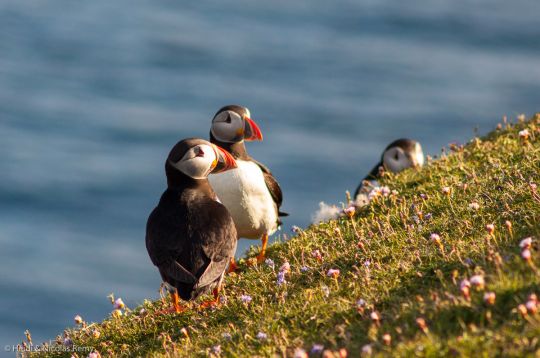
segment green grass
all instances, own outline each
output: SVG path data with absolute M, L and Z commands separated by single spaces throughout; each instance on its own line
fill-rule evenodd
M 540 245 L 540 198 L 531 184 L 540 182 L 540 114 L 529 120 L 506 125 L 482 138 L 475 138 L 465 146 L 455 146 L 419 171 L 409 170 L 394 176 L 389 174 L 381 181 L 398 193 L 375 199 L 368 207 L 358 210 L 352 219 L 348 217 L 311 227 L 284 242 L 273 244 L 267 254 L 275 263 L 274 269 L 265 264 L 252 267 L 243 266 L 243 273 L 228 276 L 225 282 L 225 302 L 218 310 L 192 311 L 176 315 L 156 315 L 169 301 L 148 301 L 119 317 L 110 317 L 100 323 L 87 324 L 65 331 L 76 345 L 92 347 L 103 355 L 148 356 L 208 356 L 219 344 L 222 356 L 292 356 L 297 347 L 309 352 L 314 344 L 320 344 L 338 356 L 339 349 L 345 349 L 352 358 L 367 353 L 368 344 L 374 356 L 535 356 L 540 354 L 540 313 L 519 313 L 517 307 L 527 302 L 530 293 L 540 294 Z M 460 290 L 460 281 L 477 274 L 485 278 L 485 288 L 471 288 L 469 301 Z M 522 260 L 519 242 L 528 235 L 534 238 L 531 261 Z M 284 285 L 277 285 L 277 273 L 285 261 L 291 266 Z M 494 305 L 485 304 L 484 292 L 494 292 L 497 296 Z M 441 247 L 430 240 L 430 233 L 439 233 L 441 240 Z M 333 267 L 341 271 L 337 278 L 327 277 L 327 271 Z M 517 134 L 526 127 L 531 136 L 526 141 Z M 252 296 L 252 303 L 244 304 L 239 298 L 243 294 Z M 365 308 L 357 309 L 358 299 L 366 300 Z M 320 250 L 322 261 L 311 255 L 314 250 Z M 491 236 L 485 227 L 493 223 L 495 230 Z M 380 322 L 370 319 L 372 312 L 378 312 Z M 256 338 L 260 331 L 268 335 L 266 340 Z M 476 211 L 468 206 L 474 201 L 480 206 Z M 418 324 L 419 317 L 426 321 L 425 328 Z M 444 187 L 450 188 L 449 196 L 442 191 Z M 508 230 L 506 221 L 511 222 L 512 230 Z

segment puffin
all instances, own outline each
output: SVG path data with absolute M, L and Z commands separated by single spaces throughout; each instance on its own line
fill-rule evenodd
M 414 140 L 406 138 L 402 138 L 394 141 L 387 146 L 383 152 L 380 160 L 366 177 L 361 182 L 357 188 L 354 195 L 355 201 L 358 201 L 359 194 L 365 194 L 369 186 L 378 186 L 377 179 L 379 179 L 383 170 L 387 170 L 391 172 L 396 173 L 411 167 L 422 167 L 424 163 L 424 155 L 420 143 Z
M 256 258 L 259 263 L 264 261 L 268 239 L 281 225 L 280 217 L 289 215 L 279 210 L 283 201 L 282 190 L 270 170 L 266 166 L 249 156 L 245 145 L 245 141 L 263 141 L 263 136 L 259 127 L 252 119 L 248 108 L 238 105 L 227 105 L 218 110 L 212 120 L 210 132 L 210 141 L 228 151 L 236 160 L 237 168 L 232 170 L 214 175 L 209 178 L 210 184 L 222 202 L 232 215 L 238 234 L 238 238 L 258 239 L 262 241 L 261 251 Z M 233 259 L 230 271 L 234 271 L 236 267 Z
M 209 174 L 220 173 L 237 167 L 235 160 L 227 151 L 203 139 L 191 138 L 178 142 L 171 150 L 165 162 L 165 170 L 167 181 L 167 187 L 154 210 L 150 214 L 147 222 L 145 243 L 151 261 L 158 269 L 163 281 L 170 291 L 172 307 L 165 312 L 176 313 L 184 311 L 185 307 L 180 305 L 179 298 L 186 301 L 193 300 L 213 289 L 213 300 L 202 302 L 201 307 L 216 306 L 219 301 L 219 293 L 225 272 L 236 251 L 237 241 L 237 233 L 233 219 L 224 205 L 220 203 L 207 178 Z

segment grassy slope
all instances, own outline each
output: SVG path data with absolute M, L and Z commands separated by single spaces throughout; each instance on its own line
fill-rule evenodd
M 291 355 L 297 346 L 309 351 L 314 343 L 334 351 L 345 347 L 351 356 L 357 356 L 368 343 L 374 354 L 407 356 L 415 353 L 427 356 L 445 354 L 515 355 L 540 354 L 540 314 L 521 316 L 516 309 L 533 292 L 540 294 L 540 275 L 520 257 L 519 241 L 526 236 L 540 237 L 540 199 L 535 199 L 529 182 L 540 182 L 540 115 L 534 119 L 505 127 L 431 162 L 420 171 L 410 170 L 382 181 L 400 194 L 378 199 L 351 219 L 345 218 L 309 228 L 286 242 L 272 245 L 268 256 L 276 262 L 275 270 L 265 264 L 247 269 L 238 276 L 229 276 L 226 281 L 226 302 L 219 310 L 192 311 L 174 316 L 153 314 L 164 305 L 161 301 L 148 302 L 118 318 L 110 318 L 89 328 L 69 330 L 70 337 L 78 346 L 92 346 L 103 355 L 124 353 L 128 355 L 209 355 L 213 346 L 220 345 L 222 355 Z M 472 289 L 470 302 L 460 294 L 459 281 L 479 273 L 485 277 L 486 287 L 483 291 Z M 276 285 L 276 277 L 280 265 L 287 261 L 292 265 L 284 285 Z M 485 291 L 496 292 L 496 305 L 488 306 L 482 300 Z M 532 248 L 532 262 L 540 267 L 540 249 L 537 241 Z M 527 127 L 532 136 L 526 143 L 518 137 L 518 131 Z M 440 233 L 442 249 L 428 239 L 431 233 Z M 357 312 L 356 303 L 360 297 L 367 302 L 364 313 Z M 341 272 L 337 280 L 326 275 L 329 268 L 338 268 Z M 369 317 L 374 309 L 381 315 L 380 325 L 375 323 Z M 239 300 L 242 294 L 251 295 L 254 301 L 246 305 Z M 494 224 L 496 230 L 491 238 L 486 231 L 486 224 Z M 425 319 L 427 328 L 424 332 L 415 321 L 420 317 Z M 383 343 L 383 334 L 391 335 L 390 346 Z M 313 250 L 321 251 L 322 261 L 312 256 Z M 469 204 L 475 201 L 480 205 L 478 210 L 469 209 Z M 512 222 L 513 232 L 509 233 L 505 225 L 506 220 Z M 268 340 L 257 339 L 258 332 L 267 333 Z M 449 197 L 442 192 L 443 187 L 452 188 Z M 99 339 L 92 336 L 94 329 L 100 332 Z M 308 266 L 310 270 L 302 273 L 302 266 Z

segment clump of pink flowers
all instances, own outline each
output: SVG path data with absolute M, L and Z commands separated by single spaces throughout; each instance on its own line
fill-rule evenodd
M 528 314 L 533 315 L 535 315 L 538 311 L 539 307 L 539 303 L 537 295 L 533 293 L 528 296 L 527 301 L 523 304 L 518 305 L 517 310 L 523 317 L 527 316 Z
M 356 210 L 354 205 L 351 205 L 343 210 L 343 211 L 348 217 L 352 218 L 355 214 Z
M 382 186 L 384 187 L 376 187 L 371 190 L 368 195 L 368 198 L 370 201 L 377 197 L 381 197 L 380 196 L 384 197 L 388 197 L 392 191 L 386 186 Z M 396 194 L 397 196 L 397 191 Z
M 326 275 L 335 279 L 337 279 L 338 276 L 339 278 L 340 272 L 340 271 L 341 270 L 332 268 L 328 270 Z
M 496 296 L 495 292 L 486 292 L 484 295 L 484 302 L 488 305 L 493 305 L 495 304 Z
M 289 273 L 291 269 L 289 262 L 284 262 L 280 268 L 280 272 L 281 271 L 285 273 Z
M 519 247 L 523 250 L 528 249 L 530 249 L 532 245 L 533 239 L 532 241 L 532 237 L 527 237 L 520 241 Z
M 121 309 L 125 308 L 125 305 L 122 299 L 121 298 L 117 298 L 114 302 L 113 306 L 114 306 L 115 309 Z
M 533 241 L 532 237 L 529 237 L 522 239 L 519 245 L 519 246 L 521 250 L 521 255 L 522 259 L 526 261 L 533 269 L 535 269 L 534 265 L 532 261 L 532 252 L 531 252 Z
M 320 251 L 321 250 L 315 249 L 317 250 L 313 250 L 311 254 L 312 256 L 313 257 L 317 259 L 318 261 L 322 261 L 322 255 Z
M 246 295 L 244 294 L 240 296 L 240 300 L 246 305 L 247 305 L 252 302 L 252 297 L 250 295 Z
M 483 276 L 478 274 L 473 276 L 470 279 L 470 283 L 478 290 L 483 290 L 485 286 L 485 280 Z
M 460 290 L 462 294 L 466 300 L 470 300 L 470 290 L 471 284 L 469 280 L 467 279 L 463 279 L 460 283 Z
M 529 138 L 530 134 L 531 133 L 527 130 L 529 129 L 526 129 L 519 131 L 518 134 L 521 139 L 525 141 Z

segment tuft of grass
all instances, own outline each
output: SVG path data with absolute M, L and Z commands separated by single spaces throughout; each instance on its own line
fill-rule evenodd
M 522 118 L 513 124 L 505 123 L 483 138 L 475 138 L 464 146 L 453 145 L 436 160 L 430 160 L 424 168 L 385 176 L 382 181 L 393 192 L 377 195 L 370 205 L 340 219 L 300 230 L 291 239 L 271 245 L 267 255 L 274 263 L 251 266 L 244 265 L 241 274 L 228 276 L 225 281 L 224 301 L 218 309 L 201 311 L 194 309 L 175 315 L 156 314 L 170 304 L 169 299 L 147 301 L 133 310 L 123 308 L 100 323 L 82 323 L 57 338 L 59 347 L 63 347 L 65 338 L 75 346 L 89 347 L 103 356 L 294 356 L 350 356 L 538 356 L 540 352 L 540 314 L 534 312 L 534 293 L 540 296 L 540 195 L 536 186 L 540 180 L 540 114 L 526 121 Z M 533 237 L 530 260 L 523 259 L 519 242 L 526 237 Z M 39 353 L 44 356 L 71 356 L 72 352 L 53 352 Z M 248 294 L 253 300 L 247 304 L 240 298 Z M 74 353 L 81 358 L 89 353 Z

